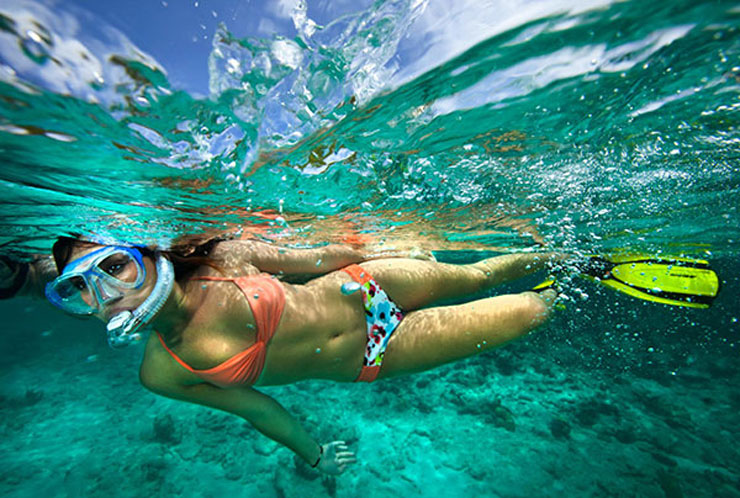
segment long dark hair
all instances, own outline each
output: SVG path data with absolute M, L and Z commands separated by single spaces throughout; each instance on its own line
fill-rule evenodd
M 224 274 L 223 270 L 209 255 L 213 249 L 222 239 L 214 238 L 198 244 L 181 244 L 174 246 L 169 250 L 158 251 L 167 257 L 173 264 L 175 272 L 175 280 L 180 280 L 186 278 L 201 266 L 208 266 Z M 57 269 L 60 275 L 68 262 L 74 248 L 90 245 L 99 245 L 99 243 L 86 240 L 81 235 L 59 237 L 53 246 L 52 252 Z M 153 257 L 156 249 L 140 246 L 135 246 L 143 255 Z

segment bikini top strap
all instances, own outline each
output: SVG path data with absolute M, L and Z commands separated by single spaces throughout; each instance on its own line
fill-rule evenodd
M 187 364 L 168 347 L 160 333 L 155 331 L 156 334 L 160 341 L 162 345 L 178 363 L 189 371 L 195 373 L 194 369 Z

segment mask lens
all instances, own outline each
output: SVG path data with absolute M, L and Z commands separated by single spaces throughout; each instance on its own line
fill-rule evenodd
M 83 277 L 79 276 L 72 276 L 72 277 L 59 280 L 54 287 L 54 291 L 65 307 L 78 312 L 90 312 L 93 308 L 93 299 L 91 291 Z
M 58 288 L 58 292 L 62 298 L 67 299 L 75 296 L 83 292 L 89 292 L 85 280 L 80 276 L 74 276 L 61 282 Z
M 65 300 L 72 299 L 79 296 L 82 291 L 87 291 L 87 286 L 82 277 L 77 276 L 62 280 L 55 287 L 56 291 L 60 298 Z
M 96 265 L 103 272 L 121 282 L 132 284 L 137 282 L 139 275 L 138 267 L 130 254 L 126 252 L 119 252 L 109 256 Z

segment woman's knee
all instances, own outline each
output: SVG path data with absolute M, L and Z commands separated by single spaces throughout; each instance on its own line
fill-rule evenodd
M 521 313 L 521 317 L 522 321 L 529 330 L 535 329 L 547 322 L 550 316 L 553 304 L 557 294 L 552 290 L 548 290 L 541 293 L 537 293 L 529 291 L 519 295 L 523 298 Z

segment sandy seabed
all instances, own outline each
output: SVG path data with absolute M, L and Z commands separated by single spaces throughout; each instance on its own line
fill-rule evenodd
M 475 358 L 415 376 L 359 385 L 312 381 L 262 391 L 276 398 L 322 442 L 343 438 L 358 455 L 359 462 L 338 478 L 321 477 L 286 449 L 260 435 L 248 423 L 232 415 L 159 397 L 138 385 L 139 347 L 122 352 L 107 349 L 98 324 L 69 320 L 30 302 L 1 305 L 12 317 L 4 332 L 0 396 L 0 428 L 3 450 L 0 454 L 0 495 L 10 497 L 213 497 L 217 496 L 274 497 L 338 496 L 343 497 L 531 497 L 535 496 L 652 497 L 740 497 L 739 377 L 736 358 L 701 355 L 689 359 L 679 371 L 595 369 L 579 361 L 570 343 L 558 339 L 557 322 L 537 335 Z

